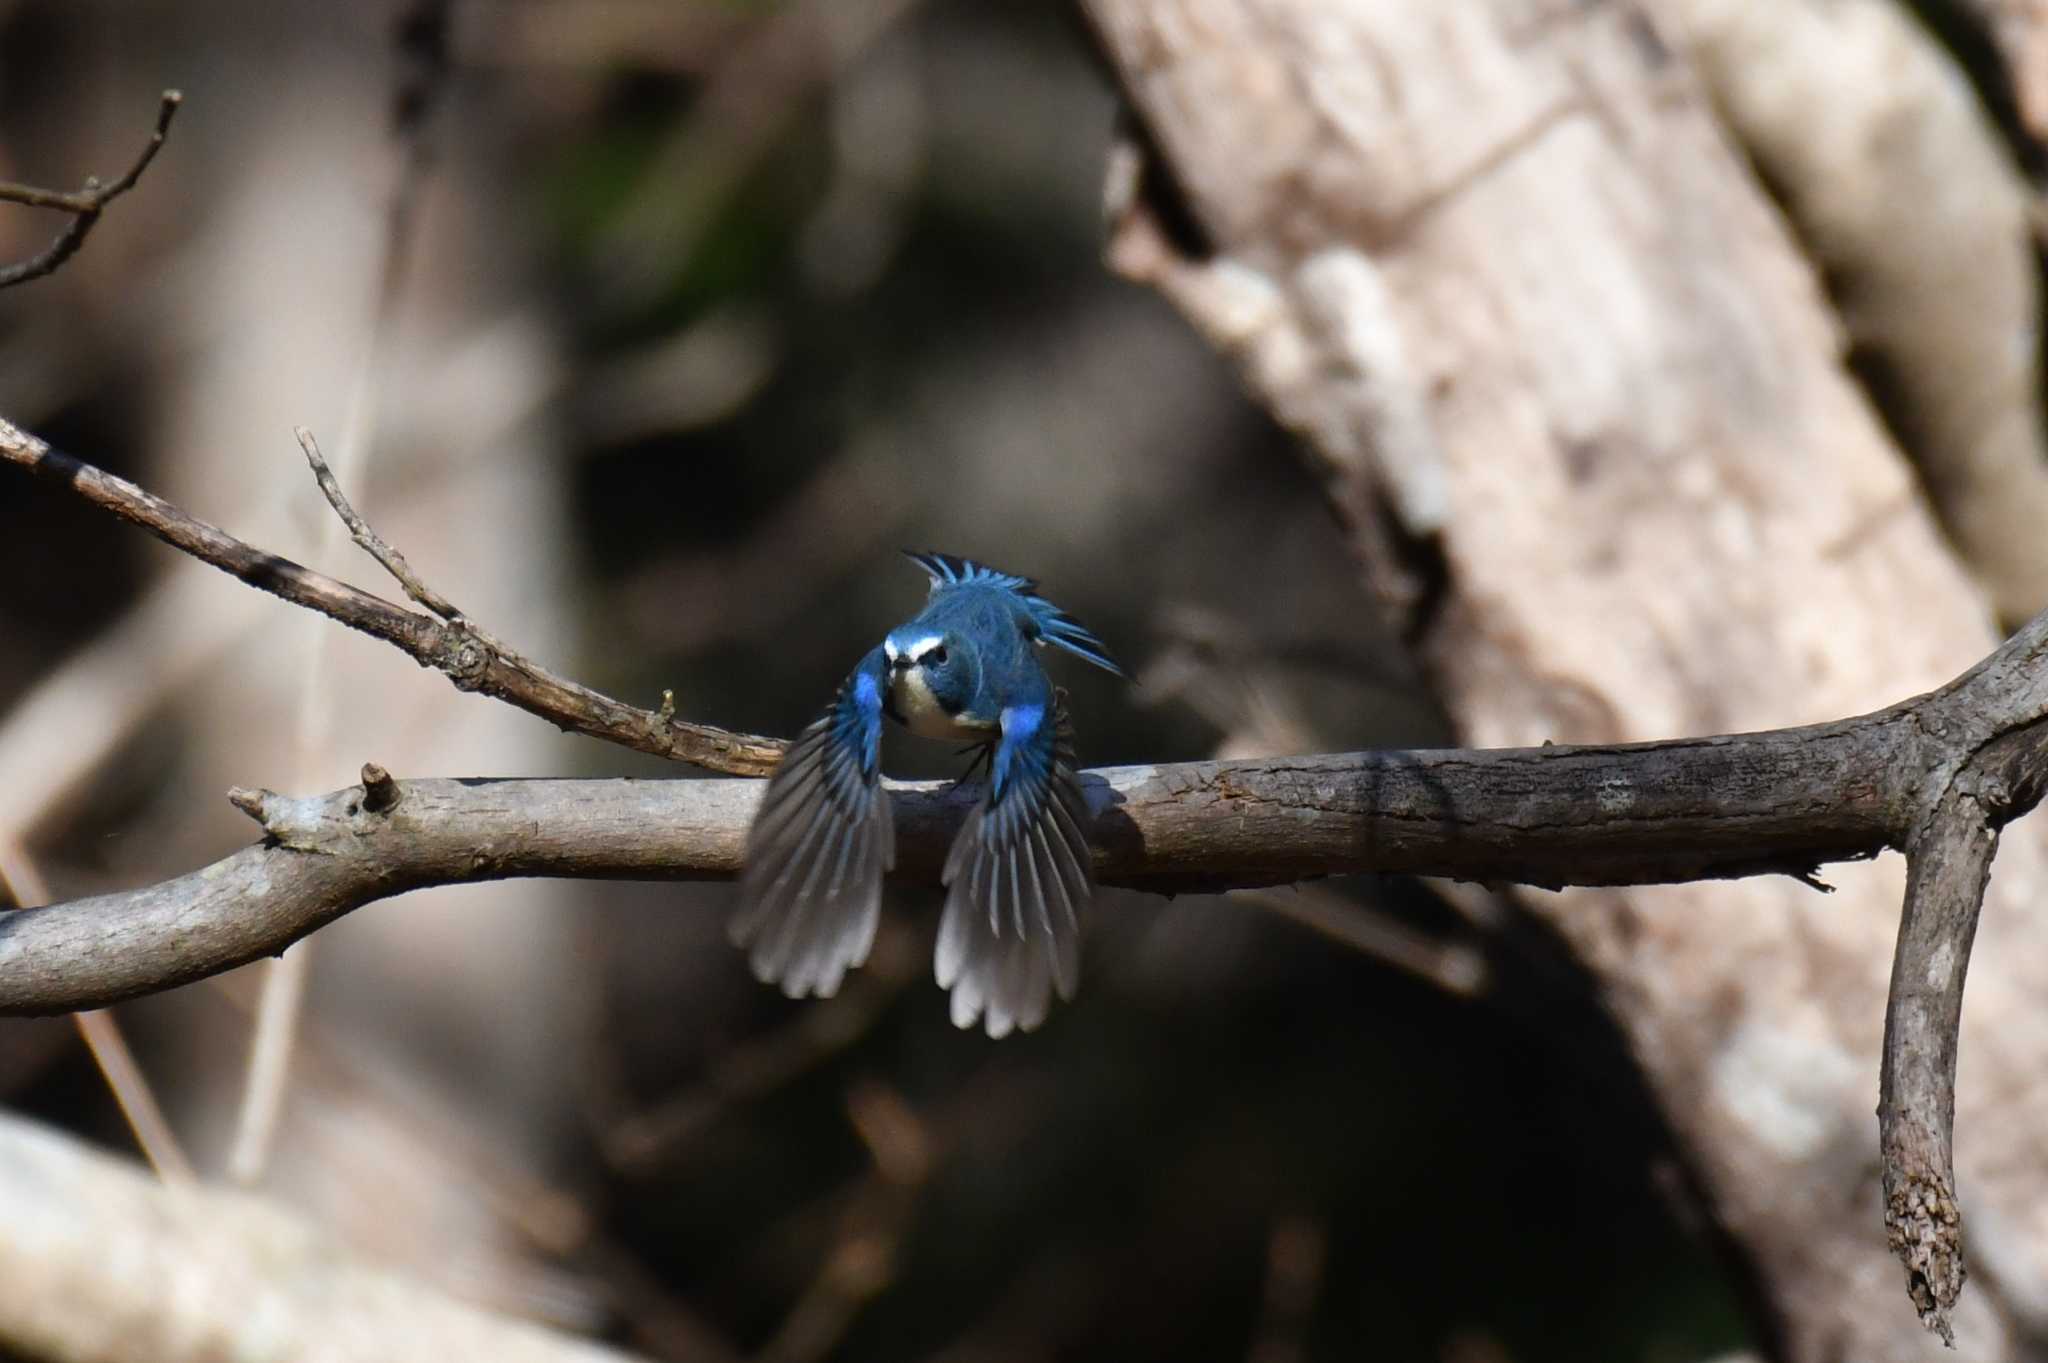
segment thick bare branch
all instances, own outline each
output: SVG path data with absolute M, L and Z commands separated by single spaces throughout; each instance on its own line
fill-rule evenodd
M 1087 774 L 1099 873 L 1107 882 L 1161 890 L 1266 886 L 1343 872 L 1394 872 L 1550 886 L 1667 882 L 1779 872 L 1811 880 L 1819 865 L 1907 845 L 1923 791 L 1967 784 L 1975 755 L 2001 733 L 2031 730 L 2043 718 L 2047 614 L 1950 687 L 1885 712 L 1825 725 L 1650 744 L 1498 750 L 1395 751 L 1109 769 Z M 0 1013 L 39 1013 L 91 1007 L 171 987 L 275 953 L 343 913 L 371 901 L 424 886 L 523 876 L 714 879 L 736 873 L 759 786 L 709 781 L 394 780 L 372 765 L 362 786 L 314 798 L 237 790 L 230 798 L 263 826 L 266 840 L 193 874 L 153 886 L 0 917 Z M 926 784 L 898 788 L 898 877 L 931 882 L 975 790 Z M 2007 779 L 2006 817 L 2037 794 L 2035 781 Z
M 161 1178 L 169 1182 L 190 1185 L 196 1180 L 194 1170 L 111 1010 L 88 1010 L 75 1013 L 73 1020 L 146 1160 Z M 49 892 L 38 865 L 21 844 L 0 831 L 0 892 L 6 893 L 13 907 L 32 907 L 49 901 Z
M 172 121 L 183 100 L 180 91 L 167 90 L 162 93 L 154 133 L 125 174 L 104 187 L 90 177 L 79 191 L 60 191 L 0 181 L 0 201 L 61 211 L 71 215 L 71 219 L 50 246 L 30 259 L 0 269 L 0 288 L 21 284 L 52 273 L 74 255 L 97 222 L 106 205 L 132 189 L 161 149 Z
M 494 643 L 463 619 L 437 621 L 245 543 L 131 483 L 55 449 L 0 418 L 0 460 L 16 464 L 147 530 L 167 543 L 247 583 L 394 645 L 424 666 L 444 672 L 458 689 L 480 692 L 532 713 L 562 728 L 725 774 L 758 775 L 771 771 L 784 746 L 780 741 L 677 720 L 666 708 L 658 713 L 629 706 L 557 675 Z
M 188 1363 L 225 1357 L 323 1360 L 327 1363 L 400 1363 L 407 1360 L 493 1359 L 516 1363 L 600 1363 L 626 1356 L 457 1303 L 361 1259 L 309 1226 L 253 1196 L 224 1190 L 160 1185 L 129 1165 L 16 1117 L 0 1115 L 0 1203 L 7 1205 L 9 1233 L 0 1239 L 0 1344 L 15 1352 L 58 1363 Z
M 2048 755 L 2048 726 L 2036 724 L 2008 733 L 1976 753 L 1956 775 L 1907 844 L 1909 873 L 1887 1004 L 1878 1115 L 1889 1240 L 1907 1270 L 1909 1292 L 1924 1323 L 1953 1345 L 1949 1315 L 1964 1282 L 1961 1223 L 1953 1163 L 1953 1121 L 1958 1042 L 1967 969 L 2001 826 L 2040 799 L 2044 755 Z
M 1910 1296 L 1923 1322 L 1953 1346 L 1949 1317 L 1964 1280 L 1959 1209 L 1952 1162 L 1954 1083 L 1964 978 L 1998 837 L 1972 799 L 1960 795 L 1943 803 L 1909 855 L 1908 884 L 1887 1009 L 1879 1110 L 1886 1222 L 1891 1247 L 1905 1265 Z

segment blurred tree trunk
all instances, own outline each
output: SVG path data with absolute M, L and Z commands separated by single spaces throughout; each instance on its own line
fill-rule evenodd
M 1874 709 L 1949 679 L 1994 642 L 1989 609 L 1942 539 L 1905 461 L 1842 366 L 1840 330 L 1808 261 L 1716 119 L 1686 56 L 1666 41 L 1656 5 L 1479 0 L 1424 6 L 1385 0 L 1089 0 L 1088 7 L 1147 136 L 1112 168 L 1113 263 L 1163 292 L 1241 368 L 1257 396 L 1302 437 L 1370 572 L 1468 743 L 1614 742 L 1801 723 Z M 1789 880 L 1525 896 L 1592 968 L 1733 1242 L 1751 1261 L 1773 1332 L 1790 1358 L 1879 1360 L 1932 1355 L 1885 1244 L 1873 1117 L 1885 990 L 1903 877 L 1890 860 L 1845 874 L 1827 898 Z M 2032 1145 L 2048 1102 L 2048 1034 L 2036 1004 L 2048 987 L 2048 948 L 2022 917 L 2045 887 L 2039 821 L 2011 829 L 1993 879 L 1966 1015 L 1956 1129 L 1973 1273 L 1955 1322 L 1968 1357 L 2019 1358 L 2048 1326 L 2048 1168 Z M 1602 807 L 1626 818 L 1625 792 Z
M 567 657 L 566 521 L 549 427 L 526 419 L 555 387 L 559 360 L 516 230 L 484 207 L 504 194 L 505 163 L 473 151 L 434 163 L 414 211 L 412 257 L 387 334 L 373 334 L 404 148 L 389 129 L 395 79 L 384 12 L 240 5 L 222 8 L 239 44 L 210 55 L 247 79 L 193 102 L 184 174 L 211 186 L 207 227 L 162 269 L 180 304 L 145 313 L 155 323 L 151 482 L 329 572 L 370 586 L 377 572 L 327 512 L 291 438 L 295 423 L 314 428 L 363 514 L 418 562 L 436 564 L 452 593 L 542 656 Z M 573 1122 L 568 1072 L 581 1000 L 564 962 L 570 930 L 561 887 L 539 882 L 422 898 L 394 915 L 360 916 L 319 941 L 304 1044 L 292 1057 L 264 1187 L 367 1248 L 504 1311 L 550 1311 L 585 1324 L 586 1301 L 537 1259 L 484 1170 L 545 1171 Z M 375 757 L 401 772 L 542 770 L 563 763 L 572 743 L 503 706 L 479 706 L 364 638 L 247 593 L 222 592 L 212 570 L 179 563 L 212 593 L 172 621 L 172 631 L 211 639 L 190 664 L 193 683 L 170 692 L 188 755 L 178 787 L 213 792 L 245 780 L 324 787 Z M 209 992 L 152 1001 L 149 1026 L 180 1049 L 158 1061 L 196 1162 L 209 1174 L 227 1164 L 242 1086 L 243 1021 Z M 246 836 L 239 813 L 216 799 L 164 800 L 137 845 L 233 846 Z M 373 1082 L 338 1087 L 320 1041 L 343 1037 L 352 1072 Z M 292 117 L 248 118 L 246 108 L 292 110 Z M 123 679 L 149 690 L 161 683 L 142 670 Z

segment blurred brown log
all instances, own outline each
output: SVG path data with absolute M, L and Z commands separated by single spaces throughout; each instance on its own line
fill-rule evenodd
M 225 1190 L 167 1186 L 127 1163 L 93 1151 L 67 1136 L 0 1113 L 0 1206 L 6 1207 L 6 1233 L 0 1236 L 0 1340 L 11 1350 L 55 1363 L 180 1363 L 219 1359 L 291 1359 L 304 1363 L 600 1363 L 626 1356 L 476 1310 L 419 1287 L 415 1278 L 365 1261 L 267 1200 Z
M 1159 288 L 1243 368 L 1256 394 L 1304 438 L 1366 561 L 1372 564 L 1468 743 L 1602 742 L 1773 725 L 1856 711 L 1953 673 L 1992 641 L 1988 609 L 1941 541 L 1906 468 L 1840 364 L 1839 329 L 1804 258 L 1714 117 L 1696 77 L 1639 3 L 1575 8 L 1502 0 L 1425 7 L 1371 0 L 1338 8 L 1308 0 L 1090 0 L 1088 7 L 1162 167 L 1127 151 L 1112 188 L 1114 264 Z M 1886 1257 L 1867 1078 L 1875 1065 L 1900 878 L 1882 864 L 1849 875 L 1831 902 L 1774 881 L 1529 898 L 1594 969 L 1733 1241 L 1751 1260 L 1769 1318 L 1792 1358 L 1918 1359 L 1928 1346 Z M 1957 1101 L 1963 1198 L 1986 1222 L 1955 1326 L 1974 1358 L 2019 1358 L 2048 1301 L 2048 1175 L 2029 1136 L 2048 1103 L 2048 1035 L 2033 1004 L 2048 984 L 2048 952 L 2020 917 L 2044 887 L 2040 829 L 2008 837 L 1990 892 L 1963 1045 L 1970 1062 Z

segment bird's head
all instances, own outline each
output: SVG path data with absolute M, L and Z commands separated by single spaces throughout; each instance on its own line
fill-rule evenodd
M 936 632 L 914 624 L 892 632 L 884 641 L 890 689 L 906 719 L 931 709 L 948 716 L 957 715 L 971 702 L 974 686 L 972 643 L 953 631 Z

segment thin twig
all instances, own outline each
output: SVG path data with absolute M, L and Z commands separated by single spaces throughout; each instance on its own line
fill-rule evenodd
M 108 1086 L 143 1155 L 159 1177 L 172 1184 L 191 1185 L 196 1181 L 195 1173 L 111 1011 L 90 1010 L 73 1013 L 73 1021 Z M 9 837 L 0 834 L 0 885 L 18 911 L 48 903 L 50 891 L 29 851 Z
M 831 1354 L 867 1304 L 886 1289 L 894 1277 L 900 1247 L 938 1154 L 936 1137 L 902 1096 L 877 1082 L 855 1085 L 847 1099 L 849 1121 L 869 1151 L 874 1169 L 845 1196 L 837 1235 L 816 1276 L 792 1305 L 777 1330 L 757 1355 L 758 1363 L 815 1363 Z
M 265 963 L 260 993 L 250 1032 L 250 1048 L 227 1166 L 228 1177 L 244 1187 L 253 1187 L 262 1182 L 283 1114 L 306 992 L 311 943 L 301 943 L 292 951 Z
M 30 259 L 0 269 L 0 289 L 16 285 L 51 274 L 75 254 L 98 221 L 105 206 L 133 188 L 163 146 L 172 121 L 183 100 L 180 91 L 167 89 L 161 96 L 154 132 L 126 173 L 105 187 L 89 177 L 80 191 L 65 192 L 0 181 L 0 201 L 56 210 L 71 214 L 71 220 L 47 249 Z
M 724 774 L 761 776 L 773 770 L 787 744 L 780 740 L 732 732 L 633 707 L 561 677 L 511 651 L 497 647 L 467 620 L 443 623 L 243 542 L 129 482 L 66 454 L 0 418 L 0 462 L 16 463 L 248 584 L 393 645 L 423 665 L 445 673 L 458 689 L 483 693 L 573 731 Z
M 722 1114 L 743 1102 L 758 1100 L 852 1047 L 871 1032 L 888 1007 L 913 979 L 917 963 L 898 934 L 883 932 L 865 969 L 835 999 L 796 1012 L 784 1026 L 737 1046 L 720 1056 L 698 1081 L 601 1131 L 598 1146 L 607 1160 L 629 1176 L 646 1177 Z
M 72 1016 L 138 1145 L 153 1170 L 168 1183 L 185 1186 L 196 1183 L 196 1175 L 114 1017 L 111 1010 L 85 1010 Z
M 1449 994 L 1469 998 L 1486 992 L 1488 971 L 1483 955 L 1470 946 L 1439 941 L 1396 920 L 1389 914 L 1317 886 L 1306 885 L 1283 889 L 1233 890 L 1228 898 L 1265 910 L 1428 982 Z
M 465 614 L 449 600 L 427 584 L 414 572 L 403 556 L 376 534 L 349 501 L 320 451 L 316 438 L 308 428 L 300 426 L 294 432 L 325 498 L 347 528 L 353 541 L 380 564 L 399 584 L 409 598 L 441 619 L 451 623 L 466 619 Z

